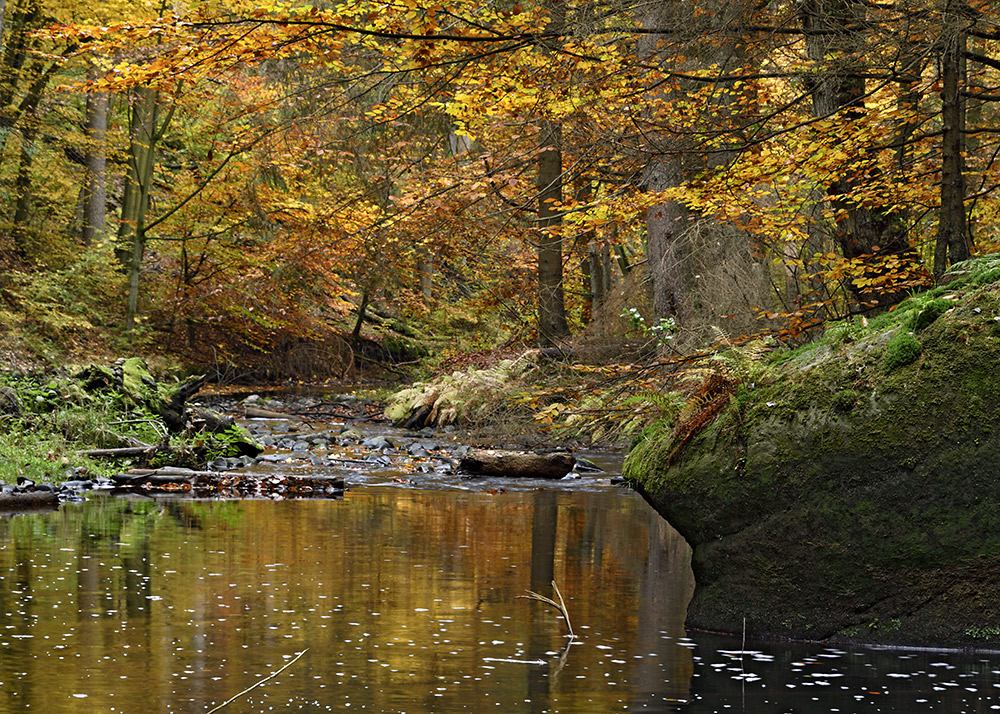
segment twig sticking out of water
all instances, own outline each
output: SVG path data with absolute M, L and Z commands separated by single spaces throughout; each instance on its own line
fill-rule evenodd
M 560 591 L 554 579 L 551 584 L 558 601 L 549 598 L 532 591 L 528 590 L 527 595 L 517 596 L 519 598 L 530 599 L 540 601 L 553 607 L 561 613 L 566 623 L 571 638 L 575 638 L 575 634 L 573 630 L 565 603 Z
M 309 647 L 300 652 L 291 660 L 279 669 L 268 676 L 242 691 L 223 703 L 208 711 L 206 714 L 213 714 L 231 703 L 240 697 L 257 687 L 276 677 L 293 664 L 307 652 Z

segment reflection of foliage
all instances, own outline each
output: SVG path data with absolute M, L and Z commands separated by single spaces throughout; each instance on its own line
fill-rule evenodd
M 243 523 L 245 519 L 245 514 L 238 501 L 211 501 L 193 500 L 178 503 L 179 511 L 184 515 L 185 519 L 192 519 L 201 526 L 222 526 L 231 527 Z

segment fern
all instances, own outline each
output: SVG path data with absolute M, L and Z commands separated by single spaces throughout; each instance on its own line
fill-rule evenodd
M 673 448 L 667 460 L 668 466 L 681 454 L 688 443 L 712 423 L 723 410 L 733 402 L 740 406 L 739 395 L 748 393 L 769 376 L 772 368 L 766 358 L 771 346 L 763 340 L 756 340 L 740 345 L 734 344 L 722 330 L 715 328 L 720 343 L 729 349 L 710 358 L 718 367 L 700 370 L 701 381 L 679 411 L 674 430 Z
M 676 392 L 671 392 L 663 393 L 658 391 L 648 390 L 631 395 L 624 400 L 622 404 L 627 406 L 638 405 L 646 405 L 654 408 L 659 411 L 663 415 L 675 416 L 684 404 L 683 398 Z

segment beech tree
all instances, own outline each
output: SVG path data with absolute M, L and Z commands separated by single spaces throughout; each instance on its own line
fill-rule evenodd
M 428 266 L 433 255 L 437 299 L 477 300 L 521 328 L 528 290 L 534 295 L 535 340 L 561 340 L 581 311 L 581 265 L 602 276 L 617 242 L 647 237 L 655 315 L 688 322 L 694 310 L 718 317 L 680 272 L 705 261 L 706 244 L 684 243 L 680 237 L 701 229 L 754 262 L 755 282 L 774 281 L 774 296 L 748 295 L 743 301 L 786 323 L 784 335 L 798 334 L 820 319 L 880 306 L 933 279 L 931 271 L 967 256 L 974 225 L 980 251 L 997 238 L 982 217 L 996 216 L 995 125 L 997 10 L 981 0 L 923 0 L 875 5 L 848 0 L 767 3 L 661 2 L 654 5 L 534 3 L 486 6 L 466 0 L 445 8 L 416 0 L 386 4 L 241 6 L 237 3 L 200 3 L 171 15 L 117 25 L 64 24 L 51 29 L 51 41 L 83 48 L 74 65 L 77 88 L 113 96 L 108 153 L 130 156 L 117 234 L 129 242 L 130 316 L 138 311 L 138 281 L 146 263 L 156 266 L 148 299 L 155 308 L 170 295 L 190 325 L 224 325 L 257 346 L 288 328 L 303 334 L 365 302 L 366 285 L 392 285 L 383 295 L 414 311 L 428 309 Z M 366 193 L 365 162 L 392 186 L 381 204 Z M 81 84 L 85 55 L 104 58 L 110 71 Z M 466 143 L 460 159 L 447 147 L 449 134 Z M 195 296 L 212 315 L 196 323 Z M 29 96 L 22 76 L 16 96 Z

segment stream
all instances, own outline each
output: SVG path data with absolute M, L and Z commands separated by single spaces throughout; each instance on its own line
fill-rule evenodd
M 586 454 L 605 471 L 562 481 L 471 479 L 433 465 L 453 446 L 441 444 L 409 465 L 394 457 L 348 468 L 312 453 L 276 448 L 250 470 L 342 473 L 350 486 L 342 498 L 210 500 L 92 494 L 82 503 L 64 503 L 57 512 L 0 517 L 0 713 L 205 712 L 259 683 L 223 712 L 626 712 L 983 712 L 1000 710 L 1000 656 L 912 650 L 839 649 L 813 645 L 752 642 L 684 631 L 685 608 L 693 586 L 688 545 L 638 495 L 617 484 L 621 455 Z M 564 595 L 575 639 L 557 609 L 523 597 L 528 590 L 551 597 L 553 579 Z M 381 436 L 396 444 L 394 453 L 409 449 L 416 437 L 392 429 L 364 425 L 364 437 Z M 290 662 L 279 676 L 262 681 Z

